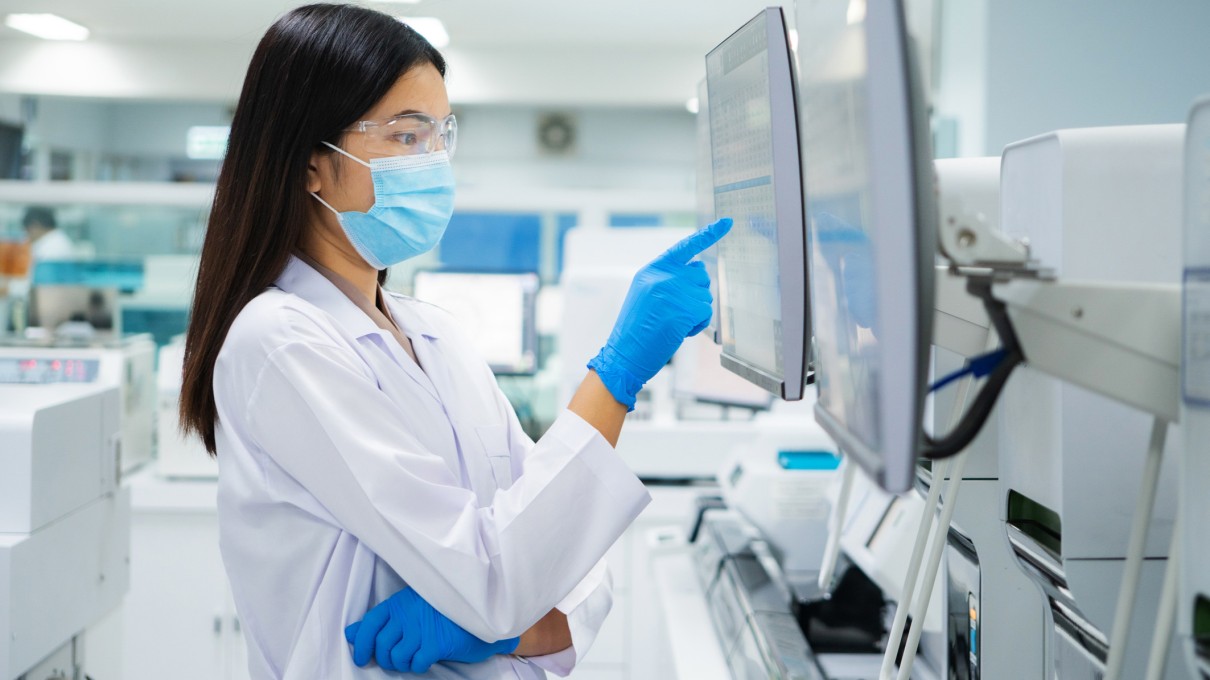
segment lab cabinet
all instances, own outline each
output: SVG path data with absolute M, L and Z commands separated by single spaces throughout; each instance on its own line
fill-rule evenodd
M 159 680 L 167 676 L 179 680 L 247 680 L 247 653 L 219 552 L 215 482 L 162 482 L 148 469 L 132 477 L 131 585 L 116 625 L 121 626 L 120 645 L 88 645 L 89 667 L 120 668 L 123 680 Z M 96 669 L 92 677 L 102 677 Z

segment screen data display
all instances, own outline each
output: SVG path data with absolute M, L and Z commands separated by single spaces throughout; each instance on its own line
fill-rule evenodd
M 90 383 L 96 380 L 99 369 L 99 359 L 9 358 L 0 358 L 0 384 L 42 384 L 65 383 Z
M 531 373 L 537 369 L 535 304 L 539 283 L 537 274 L 487 274 L 436 272 L 417 272 L 414 281 L 414 294 L 416 298 L 443 308 L 459 320 L 483 357 L 496 373 L 520 374 Z
M 735 223 L 729 235 L 719 243 L 717 268 L 719 311 L 718 333 L 725 366 L 785 399 L 801 399 L 808 339 L 802 186 L 798 150 L 798 129 L 790 52 L 780 9 L 773 8 L 761 13 L 707 55 L 706 62 L 714 217 L 731 217 Z
M 698 84 L 698 112 L 696 116 L 696 195 L 697 223 L 699 227 L 710 224 L 716 220 L 714 205 L 714 185 L 712 179 L 712 152 L 710 128 L 708 85 L 705 79 Z M 718 246 L 706 250 L 698 257 L 706 266 L 710 279 L 710 288 L 713 299 L 713 311 L 710 323 L 704 334 L 716 343 L 722 342 L 719 334 L 720 314 L 720 299 L 718 283 Z

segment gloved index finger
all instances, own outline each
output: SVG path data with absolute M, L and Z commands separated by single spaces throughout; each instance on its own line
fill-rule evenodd
M 701 253 L 713 246 L 725 236 L 731 229 L 733 222 L 731 218 L 722 218 L 714 223 L 681 240 L 670 248 L 660 258 L 664 260 L 676 262 L 678 264 L 685 264 Z

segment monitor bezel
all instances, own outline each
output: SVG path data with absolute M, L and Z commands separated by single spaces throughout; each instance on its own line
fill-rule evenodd
M 781 7 L 770 7 L 761 12 L 707 54 L 707 59 L 757 20 L 765 19 L 769 84 L 770 132 L 774 140 L 793 139 L 793 144 L 772 144 L 774 208 L 778 227 L 778 283 L 781 300 L 782 337 L 782 375 L 778 376 L 751 364 L 723 349 L 720 362 L 726 369 L 786 401 L 802 400 L 807 382 L 807 358 L 811 335 L 810 304 L 807 269 L 807 246 L 799 136 L 798 90 L 795 57 L 790 45 L 785 18 Z M 709 95 L 709 68 L 707 68 L 707 90 Z M 715 219 L 727 216 L 718 214 L 716 206 Z M 717 98 L 708 95 L 709 104 Z
M 820 399 L 815 406 L 816 421 L 884 489 L 895 494 L 910 490 L 914 484 L 917 460 L 923 447 L 923 423 L 933 319 L 936 242 L 936 216 L 927 115 L 917 67 L 912 54 L 902 0 L 869 0 L 866 9 L 866 119 L 868 127 L 872 225 L 879 231 L 874 256 L 879 326 L 884 334 L 879 376 L 881 452 L 874 450 L 831 413 Z M 800 39 L 809 39 L 809 32 L 800 31 Z M 905 267 L 904 252 L 913 255 Z M 886 304 L 893 299 L 902 304 Z

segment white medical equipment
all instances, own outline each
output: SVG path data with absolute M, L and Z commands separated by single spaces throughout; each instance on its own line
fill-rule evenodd
M 772 548 L 782 571 L 792 586 L 815 581 L 827 539 L 828 519 L 831 507 L 830 492 L 837 478 L 840 459 L 834 443 L 820 429 L 803 436 L 781 436 L 759 435 L 752 441 L 739 445 L 726 465 L 719 471 L 718 481 L 726 505 L 738 512 L 759 531 L 761 536 Z
M 130 472 L 152 459 L 155 422 L 155 345 L 149 335 L 137 334 L 118 338 L 102 336 L 89 343 L 27 341 L 12 337 L 0 339 L 0 384 L 15 384 L 43 381 L 78 382 L 82 376 L 70 373 L 74 367 L 87 366 L 98 384 L 118 387 L 120 396 L 122 437 L 119 459 L 122 472 Z
M 999 425 L 1000 467 L 1006 495 L 1001 505 L 1012 547 L 1023 567 L 1045 592 L 1050 608 L 1049 664 L 1059 676 L 1102 671 L 1109 677 L 1142 677 L 1158 595 L 1176 506 L 1173 464 L 1160 476 L 1167 424 L 1176 419 L 1180 256 L 1180 195 L 1184 125 L 1063 130 L 1008 146 L 1002 162 L 1002 231 L 1012 239 L 1028 239 L 1031 255 L 1059 281 L 1016 279 L 995 286 L 994 295 L 1005 302 L 1028 362 L 1002 394 Z
M 1180 497 L 1180 541 L 1174 543 L 1178 568 L 1176 593 L 1171 603 L 1166 597 L 1162 602 L 1175 608 L 1175 621 L 1189 670 L 1196 678 L 1210 676 L 1210 563 L 1210 541 L 1206 540 L 1207 520 L 1210 516 L 1210 496 L 1206 488 L 1206 480 L 1210 479 L 1210 98 L 1197 103 L 1190 114 L 1185 145 L 1184 233 L 1182 399 L 1181 426 L 1184 442 Z M 1159 618 L 1160 626 L 1172 624 L 1171 613 L 1165 610 Z
M 157 471 L 160 476 L 170 478 L 216 478 L 218 474 L 217 460 L 209 455 L 199 437 L 183 435 L 180 425 L 179 407 L 185 347 L 182 337 L 177 339 L 160 348 L 158 354 L 158 369 L 156 387 Z
M 945 588 L 941 599 L 946 616 L 944 635 L 920 636 L 919 657 L 913 667 L 943 676 L 1047 678 L 1043 656 L 1045 615 L 1035 587 L 1020 570 L 1004 536 L 1000 516 L 997 435 L 993 421 L 973 440 L 960 462 L 937 461 L 920 466 L 918 487 L 928 491 L 907 577 L 895 597 L 899 602 L 889 639 L 900 639 L 910 610 L 913 619 L 922 618 L 921 608 L 932 601 L 934 593 L 920 594 L 919 569 L 925 566 L 924 584 L 930 583 L 929 570 L 943 577 Z M 999 158 L 936 160 L 939 213 L 942 241 L 963 231 L 984 232 L 999 222 Z M 960 369 L 967 360 L 989 350 L 990 320 L 979 301 L 967 293 L 963 279 L 938 266 L 933 345 L 933 374 L 938 378 Z M 965 380 L 956 387 L 936 392 L 932 409 L 932 432 L 947 432 L 966 408 L 971 384 Z M 932 525 L 938 506 L 942 514 L 953 513 L 946 532 L 939 536 Z M 890 645 L 884 654 L 881 676 L 888 677 L 894 670 L 896 646 Z M 954 474 L 960 476 L 962 493 L 955 498 Z M 925 548 L 931 535 L 930 559 L 924 563 Z M 940 493 L 943 486 L 948 487 L 943 499 Z
M 6 462 L 0 480 L 0 678 L 45 677 L 51 667 L 77 671 L 84 652 L 80 633 L 119 605 L 129 582 L 130 493 L 120 487 L 121 391 L 102 377 L 101 358 L 73 359 L 69 383 L 64 364 L 28 358 L 17 368 L 26 384 L 0 384 L 0 448 Z

